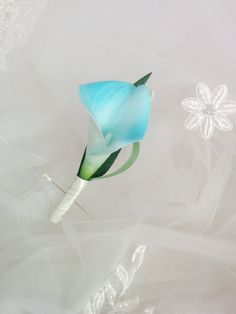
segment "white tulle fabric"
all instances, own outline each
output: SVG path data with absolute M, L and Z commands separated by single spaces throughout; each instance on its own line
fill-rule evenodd
M 216 131 L 207 142 L 197 133 L 184 129 L 186 114 L 180 103 L 184 98 L 194 96 L 194 87 L 199 80 L 213 88 L 224 82 L 228 87 L 228 99 L 236 100 L 235 71 L 236 6 L 234 1 L 183 1 L 105 1 L 51 0 L 44 9 L 23 49 L 8 72 L 0 72 L 0 201 L 1 205 L 0 218 L 0 313 L 25 314 L 141 313 L 176 314 L 235 314 L 236 302 L 236 235 L 235 194 L 236 182 L 235 169 L 236 137 L 234 128 L 229 132 Z M 62 192 L 41 176 L 46 173 L 63 189 L 67 189 L 73 180 L 86 144 L 88 117 L 80 104 L 76 92 L 78 83 L 108 79 L 134 81 L 150 71 L 154 72 L 148 86 L 157 92 L 153 101 L 150 127 L 143 143 L 139 160 L 128 172 L 114 178 L 91 182 L 77 201 L 95 219 L 89 219 L 75 204 L 59 225 L 52 224 L 49 220 L 54 209 L 63 196 Z M 231 123 L 235 125 L 236 115 L 230 115 Z M 122 162 L 123 154 L 117 162 Z

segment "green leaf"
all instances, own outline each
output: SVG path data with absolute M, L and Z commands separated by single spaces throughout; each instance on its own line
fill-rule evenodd
M 121 149 L 119 149 L 111 154 L 106 160 L 98 169 L 90 178 L 89 180 L 103 176 L 111 167 L 118 156 L 119 152 L 120 154 Z
M 77 175 L 78 177 L 79 175 L 80 171 L 85 158 L 86 154 L 87 147 L 86 147 L 81 161 Z
M 143 85 L 147 82 L 150 77 L 152 73 L 151 71 L 150 73 L 149 73 L 134 83 L 134 87 L 135 85 L 136 87 L 142 85 Z
M 138 157 L 140 150 L 140 143 L 138 142 L 134 142 L 133 145 L 132 151 L 128 159 L 120 168 L 113 172 L 107 175 L 99 177 L 99 179 L 109 178 L 122 173 L 128 169 L 134 164 Z

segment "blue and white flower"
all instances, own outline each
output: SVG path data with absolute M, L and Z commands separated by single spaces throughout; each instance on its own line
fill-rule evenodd
M 104 82 L 92 83 L 79 86 L 79 94 L 82 103 L 88 111 L 91 118 L 89 130 L 89 136 L 87 149 L 85 159 L 81 168 L 80 175 L 85 179 L 89 178 L 101 165 L 107 158 L 110 154 L 132 143 L 140 141 L 143 138 L 148 126 L 150 111 L 150 93 L 145 85 L 135 86 L 129 83 L 117 81 L 106 81 Z

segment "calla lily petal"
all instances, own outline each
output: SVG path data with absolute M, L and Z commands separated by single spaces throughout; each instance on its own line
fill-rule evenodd
M 92 174 L 96 172 L 96 171 L 110 155 L 107 143 L 110 139 L 111 135 L 109 132 L 104 138 L 97 126 L 92 119 L 91 119 L 89 127 L 88 139 L 88 143 L 86 151 L 86 156 L 82 166 L 80 170 L 80 176 L 84 178 L 88 177 Z
M 88 135 L 88 139 L 87 152 L 92 155 L 100 155 L 106 153 L 108 153 L 108 144 L 112 136 L 112 134 L 111 133 L 107 133 L 105 137 L 104 137 L 94 120 L 90 119 Z
M 79 86 L 79 93 L 82 102 L 89 112 L 92 118 L 101 132 L 104 138 L 109 138 L 107 145 L 107 152 L 110 153 L 131 143 L 142 139 L 146 131 L 149 119 L 150 111 L 150 96 L 148 90 L 144 84 L 137 87 L 129 83 L 117 81 L 106 81 L 104 82 L 92 83 Z

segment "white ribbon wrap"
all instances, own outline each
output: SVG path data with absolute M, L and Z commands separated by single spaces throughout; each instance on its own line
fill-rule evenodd
M 76 199 L 85 187 L 87 186 L 88 182 L 89 181 L 84 180 L 81 178 L 77 176 L 76 178 L 67 191 L 64 196 L 60 203 L 57 206 L 54 212 L 51 217 L 51 222 L 56 223 L 60 222 L 62 217 L 63 217 L 70 208 Z

